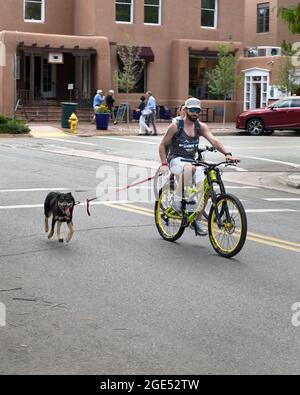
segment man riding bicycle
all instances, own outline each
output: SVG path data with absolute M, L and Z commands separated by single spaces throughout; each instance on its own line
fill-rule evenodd
M 194 178 L 196 184 L 202 183 L 205 177 L 202 167 L 196 167 L 191 164 L 183 160 L 194 160 L 198 150 L 200 136 L 205 138 L 216 150 L 225 155 L 227 161 L 238 162 L 238 160 L 232 156 L 232 154 L 226 150 L 222 143 L 211 133 L 207 125 L 199 121 L 201 110 L 201 101 L 195 98 L 189 98 L 185 103 L 185 118 L 170 126 L 159 147 L 159 151 L 161 162 L 161 170 L 164 174 L 170 168 L 170 172 L 178 177 L 178 182 L 172 202 L 172 207 L 177 213 L 181 213 L 182 192 L 186 187 L 191 186 Z M 207 236 L 207 233 L 202 224 L 200 215 L 194 223 L 196 235 L 201 236 Z M 188 202 L 189 205 L 194 202 Z

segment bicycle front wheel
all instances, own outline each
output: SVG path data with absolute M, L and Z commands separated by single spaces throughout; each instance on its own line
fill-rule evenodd
M 239 253 L 243 247 L 247 236 L 247 219 L 244 207 L 243 206 L 239 199 L 232 195 L 226 194 L 218 196 L 215 207 L 213 205 L 210 211 L 208 223 L 209 235 L 211 243 L 215 251 L 221 256 L 227 258 L 233 257 Z
M 182 216 L 174 211 L 171 206 L 171 201 L 174 191 L 174 187 L 169 185 L 167 188 L 162 188 L 159 193 L 159 197 L 155 204 L 155 222 L 159 233 L 162 237 L 164 239 L 171 242 L 175 242 L 177 240 L 183 235 L 185 228 L 183 225 L 183 220 Z

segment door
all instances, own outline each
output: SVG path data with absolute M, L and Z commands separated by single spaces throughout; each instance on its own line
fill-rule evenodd
M 266 108 L 268 103 L 269 74 L 269 71 L 257 69 L 252 69 L 245 72 L 244 97 L 244 110 L 247 110 L 259 108 Z
M 41 68 L 41 92 L 42 96 L 49 99 L 53 99 L 56 98 L 56 65 L 54 64 L 49 64 L 48 61 L 48 57 L 47 59 L 46 57 L 42 59 Z
M 295 98 L 291 100 L 291 106 L 289 116 L 290 122 L 290 126 L 296 128 L 296 129 L 300 129 L 300 98 Z

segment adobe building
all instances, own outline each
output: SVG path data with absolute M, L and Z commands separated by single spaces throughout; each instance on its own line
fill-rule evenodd
M 237 89 L 236 95 L 228 103 L 228 112 L 232 121 L 241 109 L 261 107 L 278 98 L 280 94 L 275 86 L 280 62 L 280 47 L 283 39 L 293 42 L 300 41 L 300 35 L 291 35 L 286 26 L 276 17 L 276 6 L 298 5 L 298 0 L 271 0 L 267 2 L 256 0 L 156 0 L 63 0 L 0 0 L 0 113 L 13 116 L 18 99 L 28 106 L 47 100 L 59 103 L 70 98 L 80 102 L 90 102 L 96 89 L 101 89 L 105 92 L 115 89 L 117 103 L 126 101 L 126 95 L 118 91 L 114 75 L 122 66 L 117 53 L 118 46 L 126 46 L 130 40 L 140 50 L 139 57 L 145 61 L 145 68 L 134 92 L 130 94 L 130 104 L 136 106 L 142 93 L 151 89 L 160 105 L 177 106 L 190 95 L 199 97 L 205 107 L 217 109 L 222 103 L 209 93 L 206 74 L 217 65 L 218 47 L 220 43 L 231 43 L 237 60 L 237 72 L 241 74 L 243 82 Z

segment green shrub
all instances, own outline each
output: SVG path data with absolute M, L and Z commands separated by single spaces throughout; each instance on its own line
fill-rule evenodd
M 0 124 L 6 124 L 8 121 L 10 119 L 0 114 Z
M 5 117 L 1 115 L 0 116 L 0 133 L 5 134 L 3 133 L 14 134 L 21 134 L 28 133 L 31 131 L 30 130 L 26 124 L 26 122 L 13 119 Z

